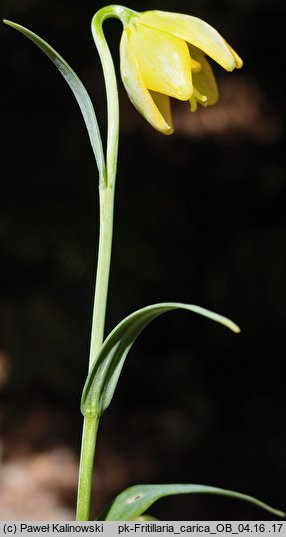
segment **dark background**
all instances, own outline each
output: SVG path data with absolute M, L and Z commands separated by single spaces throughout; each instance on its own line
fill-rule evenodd
M 190 115 L 187 103 L 173 103 L 176 133 L 170 138 L 155 132 L 131 106 L 119 81 L 121 108 L 121 131 L 113 256 L 107 322 L 108 330 L 136 308 L 160 301 L 180 301 L 198 304 L 229 316 L 243 328 L 239 337 L 205 319 L 177 311 L 155 321 L 140 337 L 130 353 L 115 396 L 102 421 L 98 443 L 94 516 L 122 488 L 138 483 L 180 482 L 209 484 L 253 494 L 281 509 L 285 509 L 286 447 L 285 408 L 285 233 L 284 126 L 285 90 L 282 83 L 285 8 L 283 0 L 211 0 L 139 2 L 129 1 L 131 9 L 161 9 L 189 13 L 204 19 L 216 27 L 246 61 L 243 70 L 229 74 L 214 66 L 222 96 L 217 106 Z M 29 41 L 8 27 L 1 27 L 1 40 L 3 80 L 1 106 L 2 141 L 0 215 L 1 278 L 0 283 L 0 359 L 2 476 L 0 498 L 2 518 L 48 518 L 73 517 L 77 465 L 82 421 L 78 407 L 86 371 L 98 228 L 97 173 L 83 121 L 72 94 L 50 61 Z M 104 90 L 98 58 L 89 29 L 91 17 L 104 2 L 61 0 L 1 0 L 2 16 L 26 25 L 53 45 L 78 73 L 93 98 L 102 128 L 105 124 Z M 225 520 L 266 519 L 263 511 L 223 498 L 190 496 L 162 501 L 150 511 L 163 519 Z M 106 23 L 106 32 L 116 58 L 121 29 L 117 20 Z

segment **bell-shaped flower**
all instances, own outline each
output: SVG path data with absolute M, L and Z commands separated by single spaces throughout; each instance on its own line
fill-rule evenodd
M 214 28 L 202 20 L 192 16 L 160 11 L 149 11 L 141 13 L 134 13 L 124 28 L 120 45 L 120 63 L 122 80 L 131 101 L 137 109 L 155 129 L 165 134 L 171 134 L 173 130 L 170 102 L 170 97 L 185 101 L 189 100 L 191 111 L 195 111 L 198 103 L 204 106 L 215 104 L 218 99 L 218 91 L 216 81 L 206 55 L 213 59 L 225 69 L 231 71 L 242 66 L 242 60 Z

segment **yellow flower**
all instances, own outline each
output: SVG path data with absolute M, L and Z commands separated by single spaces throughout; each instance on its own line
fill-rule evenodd
M 130 99 L 136 108 L 154 128 L 165 134 L 171 134 L 173 130 L 170 103 L 170 97 L 185 101 L 189 100 L 191 111 L 195 111 L 198 103 L 204 106 L 215 104 L 218 99 L 218 90 L 211 66 L 204 55 L 207 55 L 228 71 L 242 67 L 242 60 L 215 29 L 201 19 L 188 15 L 159 11 L 147 11 L 142 13 L 134 13 L 125 26 L 120 45 L 121 74 L 123 82 Z

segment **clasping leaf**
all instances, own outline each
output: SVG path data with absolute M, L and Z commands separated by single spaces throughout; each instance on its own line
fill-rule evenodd
M 120 373 L 130 348 L 142 330 L 155 318 L 165 312 L 177 309 L 181 309 L 190 311 L 211 319 L 224 325 L 235 332 L 240 332 L 239 327 L 229 319 L 213 312 L 198 306 L 179 303 L 159 303 L 138 310 L 127 317 L 121 322 L 114 329 L 106 339 L 98 354 L 95 358 L 93 366 L 89 374 L 84 387 L 81 405 L 81 410 L 84 415 L 94 414 L 100 417 L 110 403 L 116 387 Z

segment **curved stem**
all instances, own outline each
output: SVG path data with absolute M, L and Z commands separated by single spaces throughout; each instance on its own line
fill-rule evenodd
M 136 12 L 123 6 L 111 5 L 101 9 L 94 15 L 91 27 L 93 36 L 103 70 L 107 101 L 107 122 L 108 126 L 107 133 L 106 168 L 106 172 L 99 184 L 100 218 L 100 229 L 98 259 L 91 336 L 89 366 L 90 370 L 103 341 L 110 266 L 111 257 L 113 226 L 113 213 L 118 151 L 119 131 L 119 104 L 117 83 L 113 60 L 103 32 L 102 25 L 107 18 L 118 18 L 124 26 L 135 16 Z
M 106 88 L 107 102 L 108 124 L 106 161 L 106 172 L 99 182 L 100 226 L 98 257 L 91 335 L 89 366 L 90 371 L 103 342 L 110 267 L 112 244 L 114 199 L 118 149 L 119 131 L 119 108 L 117 84 L 113 61 L 102 29 L 102 25 L 105 19 L 111 17 L 117 17 L 125 23 L 128 18 L 129 10 L 120 6 L 109 6 L 98 11 L 95 15 L 92 22 L 92 34 L 101 60 Z M 89 519 L 92 484 L 93 467 L 99 416 L 95 415 L 87 415 L 84 419 L 78 489 L 77 512 L 77 520 L 83 521 Z
M 119 131 L 119 108 L 117 84 L 113 61 L 102 29 L 102 24 L 108 15 L 101 9 L 94 17 L 92 23 L 92 33 L 100 58 L 103 70 L 106 89 L 108 122 L 106 166 L 106 173 L 104 179 L 99 182 L 100 229 L 98 259 L 96 277 L 95 294 L 92 323 L 89 365 L 90 370 L 103 341 L 109 278 L 112 245 L 113 223 L 113 212 L 118 149 Z

